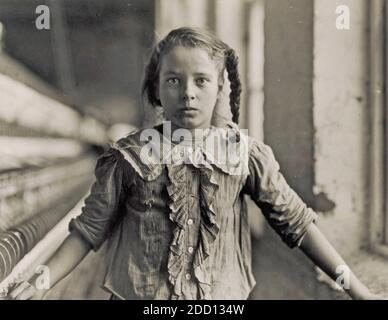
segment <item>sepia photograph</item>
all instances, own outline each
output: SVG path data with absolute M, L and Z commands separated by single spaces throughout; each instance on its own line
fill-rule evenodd
M 388 2 L 381 0 L 0 0 L 0 300 L 218 300 L 208 311 L 199 305 L 188 314 L 243 314 L 245 300 L 388 300 L 388 41 Z M 173 305 L 150 304 L 141 311 L 145 315 L 176 315 L 180 311 Z M 236 300 L 226 310 L 221 300 Z

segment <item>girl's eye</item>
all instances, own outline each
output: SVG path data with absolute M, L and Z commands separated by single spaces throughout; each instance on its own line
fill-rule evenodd
M 203 85 L 207 82 L 210 81 L 206 78 L 198 78 L 196 81 L 197 84 L 199 85 Z
M 177 78 L 169 78 L 168 80 L 167 78 L 167 83 L 172 84 L 174 85 L 179 83 L 179 79 Z

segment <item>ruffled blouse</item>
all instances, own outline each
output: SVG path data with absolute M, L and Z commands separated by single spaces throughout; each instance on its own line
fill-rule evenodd
M 251 251 L 250 228 L 243 195 L 248 194 L 261 209 L 266 219 L 290 248 L 300 245 L 309 224 L 316 220 L 316 215 L 287 184 L 270 147 L 261 142 L 247 136 L 235 127 L 231 140 L 230 130 L 212 127 L 206 132 L 205 143 L 192 145 L 174 143 L 161 133 L 162 127 L 157 127 L 157 138 L 152 142 L 144 139 L 144 131 L 137 131 L 120 140 L 98 159 L 95 171 L 96 180 L 79 216 L 71 221 L 69 227 L 71 232 L 77 232 L 97 250 L 108 239 L 108 264 L 103 286 L 119 299 L 246 299 L 255 284 L 251 263 Z M 155 136 L 155 130 L 148 133 Z

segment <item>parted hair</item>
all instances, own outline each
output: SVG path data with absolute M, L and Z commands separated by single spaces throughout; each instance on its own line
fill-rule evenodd
M 159 75 L 161 58 L 170 50 L 177 46 L 200 48 L 207 50 L 210 56 L 217 64 L 219 68 L 219 84 L 221 90 L 223 83 L 223 76 L 225 68 L 228 75 L 228 79 L 230 83 L 230 91 L 229 100 L 233 122 L 238 123 L 239 119 L 240 100 L 241 92 L 241 83 L 238 70 L 238 57 L 233 49 L 209 31 L 203 29 L 190 27 L 181 27 L 171 31 L 153 47 L 149 60 L 145 67 L 144 75 L 142 85 L 142 91 L 143 97 L 147 99 L 150 104 L 154 106 L 161 106 L 161 102 L 156 95 L 156 90 L 159 79 Z

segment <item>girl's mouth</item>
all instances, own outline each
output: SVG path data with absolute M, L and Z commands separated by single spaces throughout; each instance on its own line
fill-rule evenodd
M 185 107 L 185 108 L 180 109 L 180 114 L 184 116 L 193 117 L 197 115 L 198 111 L 198 109 L 189 107 Z

